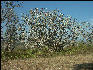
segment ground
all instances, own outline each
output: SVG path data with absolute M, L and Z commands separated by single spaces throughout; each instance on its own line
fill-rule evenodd
M 71 55 L 72 56 L 68 55 L 62 56 L 58 56 L 50 58 L 33 58 L 23 59 L 25 60 L 20 59 L 10 60 L 6 62 L 1 62 L 1 70 L 93 70 L 92 68 L 93 68 L 92 64 L 93 66 L 93 53 L 90 54 L 85 54 Z M 84 64 L 86 64 L 85 66 L 84 68 Z

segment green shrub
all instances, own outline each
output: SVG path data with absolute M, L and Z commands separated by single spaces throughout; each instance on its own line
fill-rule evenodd
M 16 59 L 20 59 L 31 58 L 44 57 L 52 57 L 66 55 L 75 55 L 80 54 L 93 53 L 93 45 L 89 46 L 91 45 L 81 44 L 78 45 L 80 46 L 71 46 L 70 48 L 70 46 L 66 48 L 64 48 L 66 49 L 59 52 L 52 51 L 52 53 L 48 47 L 44 47 L 41 49 L 36 48 L 32 49 L 20 50 L 15 51 L 11 52 L 9 52 L 1 51 L 1 58 L 2 60 L 6 60 L 13 59 L 11 60 Z

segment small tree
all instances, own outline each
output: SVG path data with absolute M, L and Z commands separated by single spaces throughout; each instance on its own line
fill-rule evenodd
M 5 40 L 7 47 L 6 45 L 7 50 L 5 51 L 8 51 L 9 49 L 12 50 L 9 48 L 14 48 L 15 43 L 18 41 L 17 38 L 17 26 L 16 28 L 17 24 L 18 22 L 19 24 L 19 19 L 17 15 L 14 10 L 16 7 L 20 7 L 21 5 L 22 4 L 17 4 L 17 2 L 13 1 L 2 1 L 1 4 L 1 28 L 2 26 L 1 30 L 5 28 L 7 29 L 1 32 L 6 33 L 5 34 L 5 35 L 2 34 L 3 39 L 4 38 L 4 42 Z M 3 37 L 4 35 L 5 37 Z M 4 31 L 5 31 L 6 32 L 4 32 Z

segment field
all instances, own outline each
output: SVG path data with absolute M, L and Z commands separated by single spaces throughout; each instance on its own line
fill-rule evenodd
M 93 66 L 93 54 L 88 54 L 84 55 L 80 54 L 79 55 L 67 56 L 59 56 L 51 58 L 36 58 L 32 59 L 18 60 L 10 60 L 7 62 L 2 63 L 2 68 L 0 69 L 5 70 L 92 70 Z M 74 66 L 78 64 L 79 64 L 78 66 Z M 88 68 L 89 67 L 91 68 Z
M 74 48 L 76 47 L 72 48 L 72 47 L 68 49 L 66 50 L 68 51 L 63 51 L 50 54 L 53 55 L 49 57 L 49 55 L 46 57 L 43 56 L 44 54 L 44 52 L 42 56 L 41 57 L 38 53 L 37 55 L 35 54 L 34 53 L 35 57 L 31 58 L 27 58 L 21 59 L 17 58 L 19 59 L 10 59 L 6 61 L 7 60 L 2 60 L 1 65 L 1 69 L 4 70 L 93 70 L 93 48 L 92 46 L 90 47 L 84 47 L 80 48 L 82 47 L 76 48 L 78 47 Z M 46 55 L 46 52 L 45 53 Z

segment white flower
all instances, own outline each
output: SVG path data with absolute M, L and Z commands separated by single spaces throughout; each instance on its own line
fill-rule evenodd
M 37 7 L 36 9 L 38 9 Z
M 52 21 L 51 18 L 50 21 Z
M 36 12 L 35 9 L 34 12 Z
M 42 16 L 40 15 L 39 15 L 40 17 Z
M 37 19 L 39 16 L 38 14 Z
M 38 24 L 40 24 L 39 22 Z
M 58 19 L 61 20 L 61 18 Z
M 64 15 L 63 13 L 62 15 Z
M 27 20 L 30 21 L 30 19 Z
M 53 16 L 53 13 L 52 14 Z
M 34 20 L 33 20 L 34 22 L 36 21 Z

